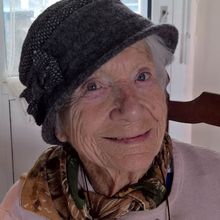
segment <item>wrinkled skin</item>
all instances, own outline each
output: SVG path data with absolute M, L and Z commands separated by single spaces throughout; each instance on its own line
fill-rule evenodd
M 165 93 L 159 84 L 155 71 L 155 67 L 151 57 L 151 55 L 143 41 L 140 41 L 127 48 L 104 64 L 87 79 L 73 94 L 71 106 L 60 115 L 64 124 L 63 130 L 57 133 L 57 137 L 62 141 L 66 141 L 70 142 L 77 152 L 86 169 L 88 176 L 95 191 L 109 196 L 113 195 L 125 185 L 135 183 L 141 178 L 148 169 L 157 153 L 159 152 L 165 131 L 167 110 Z

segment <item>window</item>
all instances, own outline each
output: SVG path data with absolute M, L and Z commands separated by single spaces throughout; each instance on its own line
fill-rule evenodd
M 3 0 L 3 10 L 4 24 L 2 28 L 0 25 L 1 32 L 3 32 L 5 46 L 4 47 L 5 53 L 2 52 L 2 54 L 6 54 L 5 67 L 6 71 L 6 77 L 14 76 L 18 76 L 18 68 L 23 41 L 31 24 L 40 13 L 46 8 L 58 0 Z M 121 1 L 129 7 L 129 8 L 137 13 L 142 13 L 141 8 L 141 2 L 146 2 L 146 0 L 123 0 Z
M 24 39 L 31 24 L 38 15 L 47 7 L 52 4 L 56 2 L 56 0 L 3 0 L 4 27 L 6 50 L 6 70 L 8 76 L 18 76 L 18 67 L 22 45 Z
M 138 0 L 122 0 L 123 3 L 127 5 L 130 9 L 137 13 L 140 13 L 140 5 Z

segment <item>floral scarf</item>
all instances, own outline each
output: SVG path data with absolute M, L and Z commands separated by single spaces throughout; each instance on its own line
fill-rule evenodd
M 170 137 L 166 133 L 161 148 L 161 150 L 155 158 L 150 168 L 147 172 L 136 184 L 130 185 L 125 187 L 113 196 L 109 197 L 93 192 L 81 190 L 78 189 L 78 174 L 80 162 L 77 156 L 70 147 L 55 146 L 50 148 L 41 155 L 34 166 L 27 175 L 23 177 L 24 181 L 21 196 L 21 203 L 22 207 L 37 214 L 44 216 L 52 220 L 71 220 L 75 219 L 79 220 L 88 219 L 117 219 L 131 211 L 146 210 L 155 208 L 163 202 L 166 198 L 167 194 L 164 177 L 167 175 L 167 169 L 172 160 L 172 145 Z

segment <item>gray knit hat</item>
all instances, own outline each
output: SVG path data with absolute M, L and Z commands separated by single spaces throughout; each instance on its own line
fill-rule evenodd
M 28 33 L 23 45 L 19 69 L 20 77 L 20 81 L 27 87 L 20 96 L 25 98 L 28 103 L 28 107 L 27 112 L 33 116 L 37 124 L 42 126 L 42 134 L 43 138 L 47 143 L 54 144 L 60 144 L 55 135 L 55 129 L 56 115 L 67 99 L 80 84 L 104 63 L 130 45 L 150 35 L 155 34 L 162 38 L 165 45 L 172 53 L 175 50 L 178 38 L 178 33 L 175 27 L 166 24 L 160 25 L 154 25 L 148 20 L 130 10 L 118 0 L 61 0 L 48 8 L 34 21 Z

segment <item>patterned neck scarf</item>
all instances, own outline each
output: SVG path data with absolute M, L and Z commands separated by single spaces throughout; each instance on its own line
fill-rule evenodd
M 151 166 L 147 172 L 136 184 L 130 185 L 125 187 L 113 196 L 109 197 L 93 192 L 81 190 L 78 189 L 78 174 L 80 162 L 77 156 L 72 149 L 59 146 L 49 148 L 48 150 L 41 155 L 35 165 L 25 177 L 21 195 L 21 203 L 22 207 L 37 214 L 44 216 L 52 220 L 71 220 L 75 219 L 79 220 L 88 219 L 117 219 L 131 211 L 147 210 L 155 208 L 159 205 L 166 199 L 167 195 L 164 178 L 167 174 L 167 169 L 172 160 L 172 145 L 170 137 L 166 133 L 160 151 L 155 158 Z

